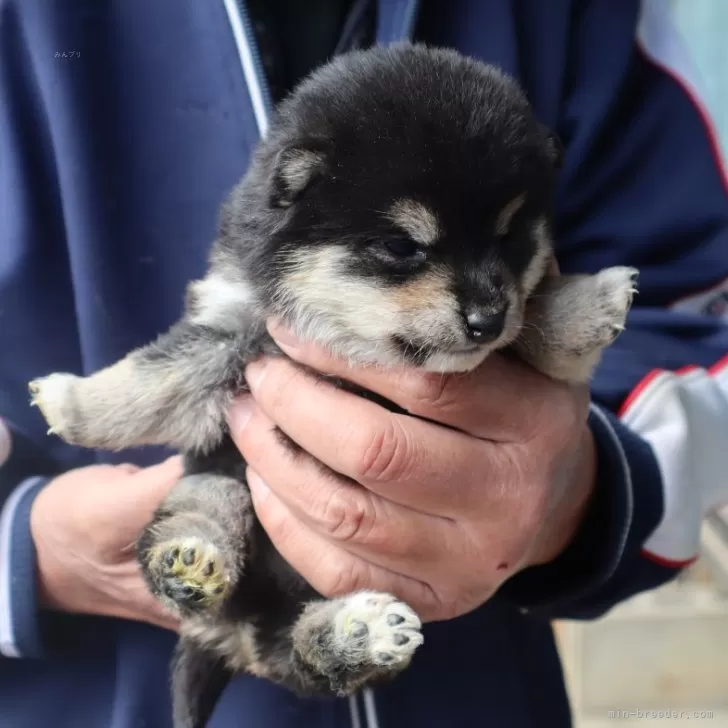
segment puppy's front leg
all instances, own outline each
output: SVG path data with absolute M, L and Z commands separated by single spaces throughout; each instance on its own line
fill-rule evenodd
M 182 320 L 152 344 L 134 351 L 118 362 L 87 377 L 58 373 L 31 382 L 32 403 L 40 408 L 53 433 L 72 444 L 92 448 L 115 450 L 145 445 L 167 445 L 184 451 L 207 451 L 219 442 L 223 433 L 224 413 L 234 393 L 244 385 L 243 372 L 245 354 L 243 337 Z
M 541 372 L 555 379 L 575 383 L 587 382 L 600 358 L 602 350 L 614 341 L 622 330 L 635 292 L 636 269 L 622 266 L 607 268 L 594 275 L 559 276 L 545 279 L 527 303 L 524 326 L 514 347 L 520 356 Z

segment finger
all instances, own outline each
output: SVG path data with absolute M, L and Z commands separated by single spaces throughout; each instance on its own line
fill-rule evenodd
M 371 519 L 347 506 L 332 508 L 320 503 L 316 506 L 308 509 L 299 502 L 290 503 L 280 496 L 276 486 L 270 486 L 254 471 L 248 470 L 248 483 L 259 492 L 269 489 L 300 524 L 336 548 L 366 561 L 370 564 L 418 580 L 427 582 L 442 569 L 442 554 L 451 552 L 451 545 L 455 540 L 455 531 L 451 523 L 413 513 L 408 517 Z
M 180 621 L 168 612 L 156 602 L 153 597 L 149 596 L 144 598 L 132 608 L 125 606 L 117 606 L 105 612 L 108 616 L 148 623 L 171 631 L 178 632 L 180 625 Z
M 147 604 L 141 605 L 146 616 L 146 620 L 158 626 L 171 631 L 178 632 L 180 625 L 180 620 L 170 613 L 159 604 L 154 598 L 150 596 Z
M 271 490 L 265 493 L 253 486 L 251 490 L 254 507 L 260 521 L 281 556 L 319 593 L 329 598 L 346 595 L 361 590 L 373 590 L 393 594 L 416 610 L 423 620 L 436 619 L 442 607 L 439 598 L 427 583 L 387 570 L 332 544 L 302 523 Z
M 375 494 L 325 468 L 306 453 L 293 454 L 281 443 L 270 422 L 259 410 L 253 417 L 243 454 L 249 465 L 249 484 L 252 477 L 260 486 L 262 480 L 298 519 L 325 538 L 353 552 L 370 554 L 375 562 L 390 569 L 415 561 L 421 563 L 436 560 L 451 541 L 450 534 L 458 528 L 452 519 L 428 514 L 398 504 Z
M 183 461 L 181 456 L 177 455 L 170 457 L 163 461 L 152 466 L 140 469 L 134 475 L 134 479 L 139 487 L 165 493 L 170 490 L 183 474 Z
M 129 476 L 129 480 L 123 483 L 116 502 L 117 510 L 109 515 L 114 519 L 113 527 L 117 535 L 117 540 L 132 544 L 136 541 L 145 525 L 151 521 L 157 508 L 174 487 L 183 473 L 182 460 L 181 456 L 174 456 L 160 463 L 141 469 Z
M 479 438 L 502 442 L 520 441 L 532 437 L 529 423 L 534 422 L 540 408 L 550 403 L 554 389 L 566 390 L 566 386 L 549 380 L 523 362 L 497 354 L 490 355 L 477 369 L 467 373 L 442 374 L 405 367 L 388 369 L 372 366 L 353 367 L 347 361 L 331 357 L 322 347 L 296 341 L 281 329 L 271 326 L 271 334 L 285 353 L 295 360 L 322 373 L 342 378 L 384 397 L 410 413 L 457 429 Z
M 409 417 L 390 413 L 377 405 L 320 381 L 283 358 L 270 360 L 265 377 L 251 382 L 257 406 L 251 409 L 250 398 L 236 402 L 229 414 L 231 435 L 246 459 L 258 468 L 274 467 L 274 461 L 283 457 L 281 448 L 273 448 L 269 441 L 261 442 L 262 432 L 273 430 L 273 423 L 305 451 L 334 471 L 364 486 L 372 492 L 390 501 L 423 513 L 454 517 L 484 498 L 485 478 L 498 476 L 497 459 L 489 463 L 483 443 L 460 433 Z M 442 488 L 443 473 L 447 473 L 449 482 L 458 482 L 458 488 Z M 473 472 L 483 472 L 482 478 L 473 478 Z

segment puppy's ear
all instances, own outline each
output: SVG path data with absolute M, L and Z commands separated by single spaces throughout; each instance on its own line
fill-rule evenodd
M 286 208 L 294 203 L 317 177 L 321 176 L 326 171 L 328 154 L 326 145 L 323 141 L 315 140 L 292 143 L 279 151 L 275 160 L 272 181 L 271 204 L 275 207 Z

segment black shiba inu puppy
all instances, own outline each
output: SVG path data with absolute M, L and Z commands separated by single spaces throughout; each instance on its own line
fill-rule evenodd
M 203 727 L 231 674 L 242 670 L 279 682 L 302 694 L 348 694 L 375 680 L 392 677 L 406 667 L 422 640 L 419 618 L 409 607 L 388 594 L 364 592 L 329 600 L 321 598 L 281 559 L 254 516 L 245 479 L 245 464 L 226 432 L 225 413 L 235 396 L 246 390 L 244 365 L 263 353 L 282 355 L 264 329 L 267 318 L 278 317 L 298 335 L 356 363 L 403 364 L 438 372 L 465 372 L 478 366 L 491 351 L 508 348 L 550 377 L 569 382 L 586 382 L 604 349 L 622 329 L 634 290 L 634 268 L 609 268 L 593 276 L 545 276 L 552 253 L 550 229 L 561 152 L 557 140 L 537 121 L 517 84 L 495 69 L 452 52 L 405 44 L 344 54 L 311 75 L 281 105 L 268 136 L 259 144 L 249 169 L 224 206 L 206 277 L 190 284 L 183 316 L 167 333 L 108 368 L 86 377 L 57 373 L 30 383 L 33 396 L 55 434 L 74 445 L 115 450 L 147 444 L 171 445 L 185 453 L 185 473 L 138 541 L 139 559 L 152 592 L 181 618 L 181 637 L 174 667 L 173 686 L 176 728 Z

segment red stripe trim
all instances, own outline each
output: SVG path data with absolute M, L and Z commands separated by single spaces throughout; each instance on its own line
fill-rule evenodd
M 647 373 L 638 383 L 623 402 L 617 413 L 618 418 L 623 418 L 627 412 L 648 386 L 650 386 L 657 377 L 664 373 L 664 370 L 654 369 Z
M 670 373 L 681 376 L 703 369 L 700 366 L 690 364 L 682 367 L 672 372 L 668 370 L 656 369 L 650 371 L 640 380 L 621 405 L 617 412 L 617 416 L 622 419 L 637 400 L 659 375 Z M 705 370 L 709 375 L 714 376 L 728 369 L 728 354 L 727 354 L 710 367 Z
M 674 371 L 675 375 L 685 375 L 691 372 L 696 371 L 701 368 L 696 365 L 686 365 Z
M 720 373 L 724 370 L 728 368 L 728 353 L 725 356 L 713 365 L 708 369 L 708 373 L 713 376 L 714 376 Z
M 685 560 L 673 560 L 662 557 L 645 549 L 642 549 L 641 554 L 646 559 L 666 568 L 681 569 L 689 566 L 696 562 L 700 555 L 697 555 Z

